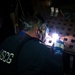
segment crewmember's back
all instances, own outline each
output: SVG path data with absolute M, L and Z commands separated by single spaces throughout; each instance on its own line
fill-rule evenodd
M 23 44 L 30 40 L 34 39 L 32 38 L 28 36 L 27 36 L 24 38 L 21 37 L 17 35 L 12 35 L 14 36 L 11 36 L 4 40 L 2 44 L 0 46 L 0 68 L 1 66 L 0 70 L 0 74 L 3 75 L 7 74 L 8 75 L 12 75 L 16 74 L 17 62 L 18 57 L 22 46 L 23 46 Z
M 16 71 L 17 73 L 17 75 L 37 75 L 35 74 L 40 75 L 42 74 L 47 75 L 49 74 L 54 75 L 59 75 L 59 74 L 61 75 L 63 67 L 62 69 L 62 56 L 60 54 L 56 55 L 57 56 L 55 57 L 54 55 L 51 51 L 51 49 L 46 46 L 38 39 L 34 38 L 30 40 L 23 44 L 23 46 L 21 46 L 21 49 L 20 46 L 23 42 L 24 39 L 20 38 L 17 36 L 12 36 L 12 37 L 7 39 L 2 45 L 0 48 L 1 49 L 0 52 L 1 56 L 0 54 L 0 66 L 1 66 L 0 70 L 0 74 L 3 75 L 7 74 L 10 75 L 10 74 L 13 75 Z M 17 56 L 15 61 L 14 57 L 15 59 L 14 54 L 15 52 L 17 52 L 16 55 L 18 54 L 18 56 Z M 20 48 L 20 50 L 19 52 L 15 50 L 18 49 L 16 48 Z M 28 36 L 27 35 L 27 40 L 28 38 L 29 37 L 30 39 L 30 36 Z M 55 58 L 58 57 L 59 55 L 60 57 L 58 58 Z
M 63 51 L 60 51 L 60 48 L 59 51 L 57 50 L 54 50 L 59 52 L 54 52 L 54 55 L 50 48 L 46 47 L 39 39 L 41 38 L 39 37 L 44 37 L 46 28 L 46 25 L 44 24 L 41 25 L 41 24 L 40 20 L 36 17 L 31 17 L 29 21 L 27 22 L 29 23 L 25 22 L 25 23 L 27 31 L 25 31 L 25 35 L 20 37 L 19 36 L 15 36 L 18 38 L 15 38 L 14 36 L 10 38 L 9 38 L 5 41 L 4 42 L 0 47 L 0 64 L 1 62 L 0 66 L 1 68 L 0 73 L 3 73 L 0 75 L 5 75 L 5 74 L 9 75 L 7 74 L 12 75 L 10 74 L 15 75 L 15 74 L 18 75 L 61 75 L 63 70 L 62 59 L 62 53 L 59 53 Z

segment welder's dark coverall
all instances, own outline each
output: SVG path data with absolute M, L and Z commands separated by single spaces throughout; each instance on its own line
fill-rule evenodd
M 25 38 L 20 38 L 20 37 L 16 35 L 17 36 L 13 36 L 5 41 L 4 42 L 0 47 L 0 71 L 1 75 L 6 75 L 4 74 L 10 75 L 14 74 L 14 70 L 18 73 L 16 75 L 58 75 L 62 75 L 63 69 L 62 59 L 62 55 L 60 53 L 56 54 L 53 54 L 53 52 L 51 52 L 51 49 L 44 45 L 39 39 L 33 38 L 32 39 L 28 41 L 28 39 L 25 43 L 23 42 L 23 39 Z M 14 67 L 17 69 L 12 70 L 14 69 L 11 69 L 12 68 L 7 66 L 11 65 L 13 64 L 11 64 L 14 60 L 15 56 L 11 56 L 11 60 L 12 60 L 10 63 L 10 59 L 9 61 L 7 61 L 9 54 L 12 55 L 14 54 L 14 55 L 18 55 L 16 59 L 18 61 L 15 61 L 16 66 Z M 23 43 L 22 42 L 24 43 L 21 47 L 19 51 L 19 53 L 17 50 L 17 54 L 15 54 L 16 50 L 17 48 L 18 50 L 17 46 L 21 44 L 19 43 Z M 2 52 L 5 52 L 6 54 L 7 58 L 6 56 L 5 59 L 2 59 L 5 57 L 2 57 L 6 55 L 5 54 L 3 55 L 2 56 Z M 26 34 L 25 37 L 27 39 L 31 38 L 30 36 Z M 12 66 L 13 68 L 14 66 L 14 65 Z

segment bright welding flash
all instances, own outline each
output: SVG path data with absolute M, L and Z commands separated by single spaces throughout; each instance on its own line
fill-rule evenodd
M 59 37 L 57 33 L 54 33 L 52 36 L 52 41 L 55 42 L 59 39 Z

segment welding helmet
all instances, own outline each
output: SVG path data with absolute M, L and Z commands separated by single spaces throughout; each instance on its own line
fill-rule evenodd
M 40 40 L 43 40 L 46 30 L 46 23 L 45 23 L 39 18 L 35 16 L 31 16 L 33 17 L 29 17 L 26 21 L 22 22 L 24 26 L 24 30 L 27 31 L 28 31 L 34 27 L 37 26 L 38 28 L 38 33 L 37 31 L 38 37 Z

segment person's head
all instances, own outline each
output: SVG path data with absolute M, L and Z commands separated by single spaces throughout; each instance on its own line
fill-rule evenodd
M 39 19 L 37 18 L 39 17 L 30 17 L 25 23 L 26 28 L 25 26 L 25 32 L 32 37 L 39 38 L 39 39 L 42 38 L 45 33 L 46 28 L 46 24 L 43 24 L 41 20 Z

